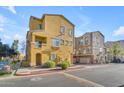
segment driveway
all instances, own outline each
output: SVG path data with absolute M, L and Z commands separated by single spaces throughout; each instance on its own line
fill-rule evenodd
M 110 87 L 123 86 L 124 84 L 124 64 L 109 64 L 107 65 L 86 65 L 86 66 L 85 70 L 84 68 L 73 71 L 58 73 L 56 73 L 48 75 L 31 76 L 25 77 L 19 77 L 10 79 L 0 80 L 0 87 L 84 87 L 101 86 Z
M 98 66 L 100 65 L 96 66 L 89 66 L 89 69 L 80 70 L 71 72 L 68 72 L 68 74 L 70 74 L 80 78 L 83 78 L 93 82 L 97 83 L 106 87 L 112 87 L 123 86 L 124 84 L 124 64 L 110 64 L 108 65 L 104 65 Z

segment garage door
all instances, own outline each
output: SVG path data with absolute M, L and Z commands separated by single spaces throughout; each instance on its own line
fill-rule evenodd
M 88 57 L 80 57 L 80 63 L 85 63 L 86 64 L 91 63 L 91 60 L 90 59 L 92 58 Z

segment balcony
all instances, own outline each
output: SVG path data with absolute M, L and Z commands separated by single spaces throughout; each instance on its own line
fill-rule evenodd
M 35 43 L 35 48 L 44 48 L 46 45 L 46 43 L 36 42 Z
M 32 30 L 29 32 L 32 32 L 34 36 L 45 37 L 47 37 L 49 33 L 45 32 L 47 31 L 41 30 Z
M 44 48 L 45 45 L 46 47 L 47 42 L 47 38 L 46 37 L 36 36 L 35 37 L 35 43 L 34 41 L 35 48 L 40 48 L 38 49 L 43 48 Z
M 45 51 L 49 52 L 49 50 L 46 43 L 44 43 L 34 42 L 34 47 L 35 51 L 40 52 L 47 52 Z

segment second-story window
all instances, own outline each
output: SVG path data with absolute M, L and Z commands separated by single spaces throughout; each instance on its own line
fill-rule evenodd
M 64 35 L 65 33 L 65 27 L 63 26 L 61 26 L 60 29 L 61 34 Z
M 64 45 L 64 40 L 62 38 L 60 41 L 61 46 L 62 45 Z
M 37 48 L 41 48 L 42 42 L 40 41 L 36 41 L 35 46 Z
M 69 34 L 72 38 L 73 34 L 73 30 L 69 30 Z
M 52 46 L 55 47 L 59 47 L 60 45 L 60 40 L 58 39 L 52 39 Z
M 38 26 L 38 30 L 41 30 L 42 28 L 42 24 L 39 24 Z
M 85 45 L 88 45 L 89 44 L 88 37 L 85 37 Z
M 80 41 L 80 45 L 83 45 L 84 44 L 84 40 L 82 38 Z
M 100 46 L 99 42 L 96 42 L 96 48 L 99 48 Z
M 67 46 L 69 43 L 69 41 L 65 40 L 65 45 Z
M 71 42 L 70 40 L 70 46 L 74 45 L 73 44 L 72 40 Z

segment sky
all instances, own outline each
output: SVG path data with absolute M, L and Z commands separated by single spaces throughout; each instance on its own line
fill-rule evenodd
M 36 17 L 41 18 L 43 14 L 62 14 L 74 24 L 75 24 L 75 37 L 80 36 L 87 32 L 100 31 L 102 32 L 105 37 L 105 41 L 111 41 L 120 40 L 124 40 L 124 7 L 118 6 L 120 7 L 115 6 L 117 7 L 102 6 L 98 7 L 100 6 L 81 6 L 69 7 L 71 6 L 63 7 L 58 6 L 56 7 L 38 6 L 15 6 L 1 6 L 0 9 L 0 37 L 3 43 L 7 43 L 7 44 L 11 45 L 14 39 L 19 39 L 20 42 L 26 39 L 26 34 L 29 28 L 29 19 L 31 15 Z

